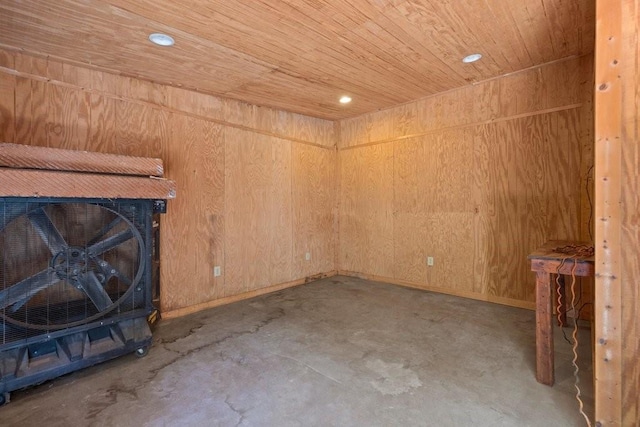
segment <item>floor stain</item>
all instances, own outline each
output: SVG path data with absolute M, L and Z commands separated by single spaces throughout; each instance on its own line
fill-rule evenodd
M 411 389 L 421 387 L 422 383 L 415 372 L 407 368 L 401 363 L 387 363 L 379 359 L 366 361 L 366 367 L 380 376 L 371 382 L 374 388 L 384 395 L 399 395 L 410 391 Z

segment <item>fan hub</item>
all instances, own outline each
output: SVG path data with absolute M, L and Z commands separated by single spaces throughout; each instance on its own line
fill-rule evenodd
M 51 266 L 61 280 L 64 279 L 72 280 L 77 279 L 80 274 L 87 271 L 91 268 L 90 263 L 91 263 L 84 249 L 79 247 L 70 246 L 57 253 L 51 260 Z

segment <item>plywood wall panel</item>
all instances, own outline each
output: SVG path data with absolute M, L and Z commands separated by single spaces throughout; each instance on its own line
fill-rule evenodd
M 0 49 L 0 56 L 9 69 L 23 77 L 33 78 L 56 85 L 73 86 L 77 89 L 102 94 L 108 97 L 121 99 L 127 102 L 151 104 L 153 106 L 217 121 L 221 124 L 233 125 L 286 139 L 290 138 L 294 140 L 330 147 L 335 145 L 333 122 L 265 107 L 259 107 L 235 100 L 218 98 L 205 94 L 134 78 L 76 66 L 51 59 L 35 57 L 16 51 Z
M 405 105 L 340 121 L 341 125 L 341 136 L 338 147 L 344 148 L 379 141 L 385 141 L 403 136 L 433 133 L 444 129 L 465 126 L 475 126 L 489 121 L 502 120 L 507 117 L 542 113 L 550 109 L 561 109 L 584 101 L 592 73 L 589 67 L 589 57 L 568 59 L 522 71 L 428 97 Z M 412 123 L 405 122 L 399 127 L 397 117 L 408 109 L 415 111 L 416 120 Z
M 401 212 L 394 212 L 393 244 L 393 278 L 419 284 L 427 284 L 427 256 L 434 256 L 428 252 L 426 245 L 429 237 L 429 219 L 428 215 L 422 212 Z
M 225 136 L 225 278 L 225 288 L 228 295 L 246 292 L 277 283 L 283 283 L 292 279 L 292 216 L 291 177 L 291 146 L 289 142 L 235 129 L 225 129 Z
M 485 233 L 482 237 L 487 255 L 485 267 L 488 271 L 485 290 L 488 295 L 518 299 L 521 287 L 513 286 L 518 283 L 519 275 L 526 260 L 526 249 L 522 248 L 521 240 L 524 233 L 522 219 L 518 210 L 518 175 L 517 146 L 514 146 L 521 137 L 520 128 L 517 123 L 502 122 L 485 126 L 490 128 L 479 133 L 488 136 L 475 141 L 488 151 L 484 157 L 490 161 L 485 167 L 487 174 L 485 191 L 486 204 L 481 205 L 479 213 L 485 217 Z M 517 265 L 521 268 L 511 268 Z
M 309 276 L 333 270 L 335 257 L 334 232 L 336 158 L 337 152 L 301 144 L 293 144 L 292 149 L 293 234 L 293 277 L 297 278 Z M 310 254 L 311 260 L 306 260 L 306 253 Z
M 436 173 L 437 157 L 427 137 L 419 137 L 394 142 L 393 195 L 393 218 L 394 266 L 393 277 L 425 285 L 427 279 L 426 252 L 426 244 L 428 236 L 428 223 L 429 219 L 426 213 L 431 202 L 436 197 L 437 185 L 432 185 L 436 180 Z
M 466 294 L 473 291 L 474 285 L 474 271 L 473 245 L 474 229 L 473 214 L 464 212 L 445 212 L 431 213 L 427 215 L 427 222 L 426 237 L 424 244 L 426 255 L 434 258 L 434 266 L 427 266 L 427 285 L 432 288 L 446 289 L 455 294 Z M 426 259 L 422 259 L 422 264 L 426 264 Z
M 401 213 L 418 214 L 428 210 L 436 196 L 439 188 L 435 184 L 437 177 L 437 161 L 436 138 L 426 136 L 396 141 L 393 143 L 394 149 L 394 179 L 393 183 L 394 201 L 394 212 Z
M 90 143 L 87 149 L 98 149 L 103 152 L 124 155 L 163 158 L 165 147 L 171 139 L 169 135 L 169 112 L 142 104 L 131 103 L 123 100 L 114 99 L 98 95 L 92 95 L 91 102 L 92 121 Z
M 465 123 L 481 123 L 495 120 L 501 117 L 503 108 L 505 104 L 511 106 L 511 100 L 513 93 L 503 97 L 502 92 L 504 91 L 505 81 L 496 79 L 485 82 L 475 85 L 471 91 L 473 110 L 472 114 L 465 118 Z M 436 122 L 436 130 L 440 126 Z M 503 79 L 508 79 L 508 76 Z
M 0 74 L 0 141 L 9 142 L 13 142 L 15 139 L 15 86 L 16 84 L 14 75 Z
M 335 267 L 334 221 L 335 215 L 335 130 L 332 122 L 221 99 L 181 89 L 83 68 L 0 49 L 0 75 L 2 122 L 0 136 L 4 141 L 128 155 L 163 158 L 166 176 L 177 182 L 178 196 L 168 204 L 168 212 L 161 220 L 161 305 L 164 312 L 182 313 L 255 294 L 256 290 L 290 286 L 308 275 L 333 271 Z M 296 254 L 311 248 L 313 258 L 309 264 L 300 264 L 294 269 L 294 244 Z M 213 268 L 221 266 L 221 276 L 214 277 Z
M 172 114 L 169 119 L 171 139 L 181 144 L 168 144 L 166 154 L 166 174 L 178 184 L 177 193 L 181 196 L 169 203 L 168 214 L 161 218 L 161 253 L 164 259 L 175 259 L 181 261 L 168 263 L 167 268 L 163 269 L 161 278 L 164 290 L 161 301 L 163 310 L 171 310 L 187 306 L 193 301 L 210 301 L 224 296 L 224 276 L 214 277 L 213 266 L 224 266 L 224 189 L 225 145 L 223 129 L 219 125 L 199 119 Z
M 14 104 L 15 116 L 14 130 L 15 128 L 15 141 L 22 141 L 20 143 L 31 144 L 32 138 L 32 132 L 31 128 L 34 115 L 32 109 L 32 83 L 36 84 L 30 79 L 18 77 L 15 80 Z
M 368 118 L 367 114 L 353 118 L 347 119 L 340 121 L 340 137 L 338 141 L 339 148 L 346 148 L 352 146 L 364 144 L 369 142 L 369 134 L 367 128 Z
M 548 235 L 555 239 L 584 239 L 589 237 L 581 233 L 581 210 L 582 196 L 586 190 L 583 184 L 582 176 L 588 172 L 588 168 L 582 165 L 582 156 L 576 156 L 575 153 L 582 153 L 583 149 L 580 130 L 584 125 L 581 121 L 580 111 L 574 110 L 567 110 L 549 116 L 549 120 L 553 120 L 557 128 L 555 134 L 546 136 L 551 143 L 544 145 L 549 148 L 552 161 L 549 164 L 549 170 L 546 176 L 547 186 L 550 190 L 551 197 L 548 198 L 545 207 L 547 213 Z M 561 185 L 561 183 L 571 183 L 574 185 Z
M 382 276 L 391 276 L 393 272 L 393 146 L 389 144 L 382 144 L 345 151 L 341 159 L 341 171 L 340 236 L 341 246 L 340 269 Z
M 376 113 L 340 122 L 339 161 L 341 165 L 340 236 L 342 268 L 394 282 L 519 306 L 532 307 L 534 300 L 534 279 L 526 256 L 549 239 L 585 239 L 582 231 L 584 190 L 582 177 L 586 172 L 591 105 L 587 94 L 592 77 L 588 59 L 576 58 L 521 72 Z M 385 201 L 389 189 L 383 179 L 386 162 L 370 153 L 383 151 L 388 144 L 393 146 L 393 202 L 393 273 L 380 274 L 383 257 L 378 252 L 371 256 L 379 262 L 371 266 L 359 259 L 360 254 L 369 254 L 381 248 L 382 236 L 388 228 L 385 216 L 376 214 L 388 209 L 387 202 L 368 204 L 363 200 Z M 434 257 L 434 266 L 426 266 L 426 257 Z M 378 171 L 375 178 L 367 177 L 368 171 Z
M 56 148 L 67 148 L 83 143 L 87 140 L 89 132 L 90 110 L 90 98 L 88 94 L 77 89 L 48 85 L 44 82 L 21 78 L 16 78 L 15 101 L 18 110 L 16 114 L 16 142 L 27 141 L 34 145 L 38 145 Z
M 428 181 L 426 185 L 435 185 L 436 191 L 435 198 L 428 202 L 432 207 L 427 206 L 427 210 L 431 210 L 439 212 L 470 212 L 473 208 L 472 164 L 473 134 L 470 129 L 461 129 L 452 131 L 448 131 L 433 135 L 428 139 L 434 142 L 433 149 L 426 154 L 435 157 L 436 171 L 435 181 Z
M 179 88 L 173 87 L 165 87 L 166 97 L 166 102 L 163 106 L 171 108 L 178 111 L 196 115 L 205 118 L 220 120 L 224 120 L 224 108 L 225 100 L 200 93 Z
M 45 130 L 47 143 L 48 147 L 61 148 L 70 148 L 77 145 L 82 141 L 86 141 L 89 133 L 90 119 L 90 112 L 89 107 L 90 101 L 90 97 L 87 93 L 73 89 L 51 86 L 46 89 L 47 98 L 44 106 L 47 118 Z
M 0 67 L 4 67 L 7 69 L 11 70 L 15 69 L 15 55 L 16 57 L 15 51 L 4 50 L 0 49 Z

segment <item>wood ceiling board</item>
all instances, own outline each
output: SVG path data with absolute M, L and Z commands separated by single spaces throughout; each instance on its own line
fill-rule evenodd
M 378 104 L 376 99 L 370 100 L 365 96 L 366 91 L 337 91 L 333 88 L 322 83 L 317 83 L 311 86 L 305 81 L 301 79 L 295 79 L 290 76 L 286 76 L 276 71 L 267 78 L 227 93 L 229 97 L 246 100 L 249 104 L 262 105 L 268 104 L 275 108 L 287 110 L 290 102 L 282 97 L 279 91 L 286 90 L 288 96 L 295 96 L 299 103 L 298 112 L 303 114 L 331 120 L 336 116 L 347 117 L 358 115 L 364 112 L 376 109 Z M 352 95 L 357 99 L 350 104 L 344 105 L 338 102 L 338 95 L 344 92 Z
M 239 52 L 254 52 L 256 56 L 277 65 L 283 61 L 295 61 L 298 55 L 312 49 L 314 45 L 313 32 L 297 30 L 292 25 L 296 22 L 287 23 L 276 11 L 259 7 L 262 3 L 251 1 L 234 1 L 182 0 L 157 2 L 152 0 L 138 0 L 134 2 L 123 0 L 107 0 L 110 4 L 139 16 L 153 16 L 156 21 L 170 27 L 179 28 L 186 32 L 211 40 Z M 293 40 L 304 40 L 304 43 L 291 43 Z
M 384 108 L 558 59 L 592 52 L 594 36 L 594 5 L 592 0 L 521 0 L 516 2 L 460 0 L 340 0 L 240 0 L 232 2 L 221 0 L 59 0 L 54 7 L 37 0 L 1 0 L 0 5 L 0 45 L 23 49 L 32 53 L 142 79 L 328 119 L 340 119 Z M 148 33 L 164 31 L 176 38 L 176 46 L 158 49 L 147 41 Z M 346 91 L 359 103 L 346 108 L 337 104 L 338 97 Z M 474 52 L 483 53 L 483 60 L 473 64 L 462 64 L 461 57 Z
M 98 67 L 122 74 L 190 88 L 205 88 L 209 93 L 220 94 L 272 70 L 272 66 L 244 54 L 176 29 L 167 27 L 150 20 L 93 0 L 86 2 L 64 0 L 50 8 L 40 2 L 26 0 L 23 7 L 10 7 L 0 4 L 0 44 L 22 47 L 27 50 Z M 172 34 L 182 42 L 168 49 L 160 49 L 147 41 L 148 34 L 154 31 L 164 31 Z

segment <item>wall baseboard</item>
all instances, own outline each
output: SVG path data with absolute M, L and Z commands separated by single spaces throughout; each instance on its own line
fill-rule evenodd
M 178 309 L 162 312 L 160 316 L 164 319 L 170 319 L 180 317 L 198 312 L 203 310 L 228 304 L 270 293 L 297 286 L 325 278 L 331 277 L 336 275 L 338 271 L 333 271 L 321 273 L 292 281 L 286 282 L 239 294 L 210 301 Z
M 438 293 L 482 301 L 531 310 L 535 310 L 535 302 L 530 302 L 508 298 L 499 297 L 471 292 L 451 290 L 451 289 L 412 282 L 398 279 L 355 272 L 343 270 L 338 270 L 336 275 L 342 275 L 391 284 Z

